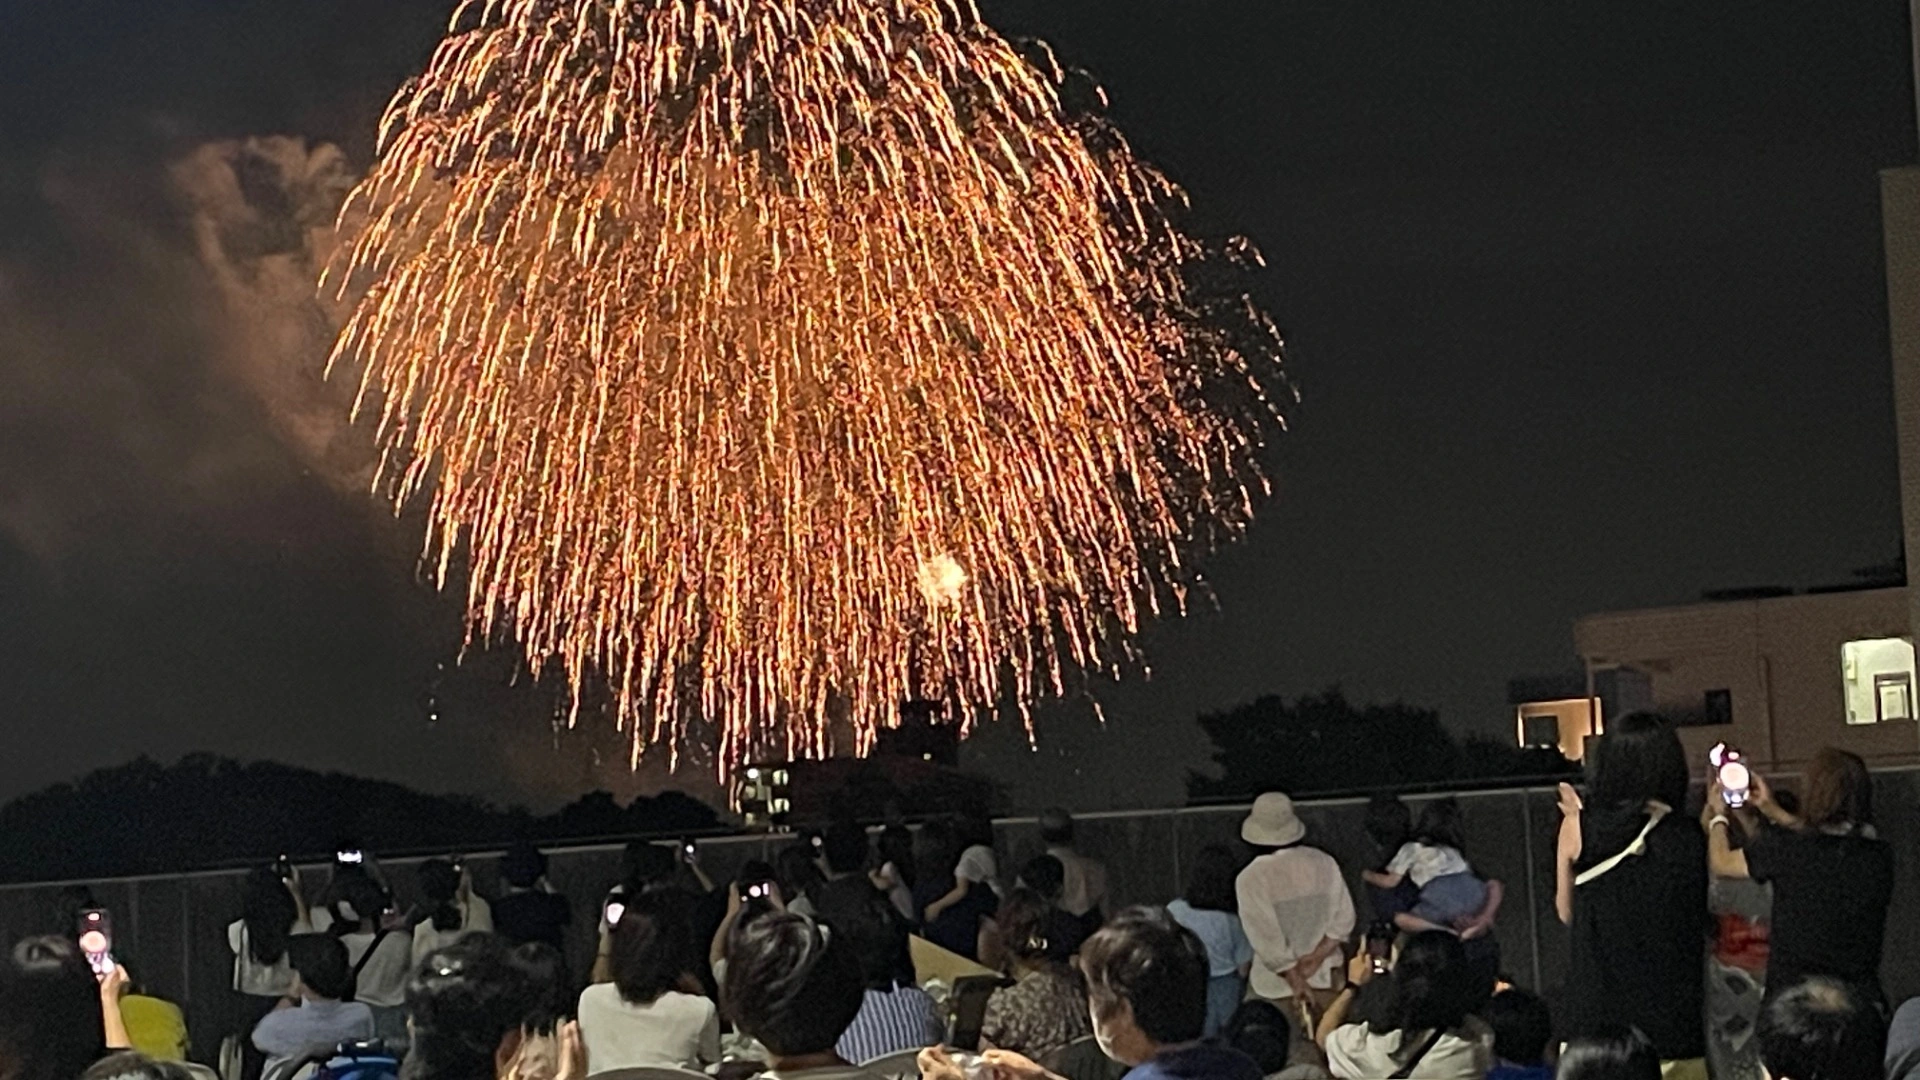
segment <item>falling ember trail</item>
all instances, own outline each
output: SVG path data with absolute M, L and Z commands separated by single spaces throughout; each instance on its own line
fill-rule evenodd
M 600 679 L 635 749 L 710 755 L 723 776 L 749 757 L 828 753 L 842 728 L 862 751 L 907 697 L 945 698 L 963 722 L 1061 690 L 1075 670 L 1122 670 L 1140 623 L 1186 597 L 1192 553 L 1239 533 L 1266 485 L 1259 458 L 1287 399 L 1278 334 L 1237 283 L 1257 257 L 1206 248 L 1168 221 L 1182 196 L 1093 111 L 1067 104 L 1098 92 L 998 37 L 963 0 L 467 0 L 425 72 L 397 95 L 383 120 L 380 159 L 341 211 L 346 238 L 321 287 L 352 305 L 332 361 L 359 374 L 361 408 L 378 414 L 383 490 L 398 504 L 431 490 L 426 559 L 442 569 L 464 554 L 470 638 L 516 638 L 536 670 L 558 662 L 576 695 Z

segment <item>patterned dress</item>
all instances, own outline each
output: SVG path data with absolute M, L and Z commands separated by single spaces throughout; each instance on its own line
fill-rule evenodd
M 1063 965 L 1052 965 L 1022 974 L 1015 985 L 995 991 L 988 1002 L 982 1032 L 983 1040 L 999 1048 L 1014 1051 L 1037 1061 L 1092 1033 L 1086 993 L 1078 977 Z

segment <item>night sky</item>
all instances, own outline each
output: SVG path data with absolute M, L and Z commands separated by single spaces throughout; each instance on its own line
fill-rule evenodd
M 1009 34 L 1041 36 L 1107 86 L 1119 126 L 1192 194 L 1197 228 L 1251 236 L 1273 264 L 1260 295 L 1287 332 L 1302 403 L 1279 453 L 1279 492 L 1249 539 L 1208 563 L 1219 606 L 1147 633 L 1153 680 L 1095 687 L 1111 724 L 1099 731 L 1083 703 L 1044 709 L 1037 756 L 1014 729 L 977 739 L 969 758 L 1008 778 L 1022 803 L 1062 797 L 1085 807 L 1168 802 L 1205 749 L 1191 718 L 1261 695 L 1343 685 L 1351 698 L 1431 704 L 1459 731 L 1508 735 L 1507 679 L 1574 667 L 1569 624 L 1584 612 L 1687 601 L 1718 586 L 1832 584 L 1901 551 L 1876 170 L 1917 160 L 1905 2 L 1594 0 L 1390 4 L 1366 0 L 987 0 L 987 18 Z M 265 757 L 546 806 L 597 785 L 632 791 L 664 782 L 657 768 L 629 777 L 619 739 L 600 730 L 555 737 L 549 694 L 509 680 L 510 654 L 458 664 L 459 611 L 416 575 L 417 520 L 395 520 L 359 489 L 369 436 L 341 424 L 340 390 L 317 380 L 326 334 L 297 263 L 307 211 L 365 167 L 380 107 L 435 43 L 451 5 L 443 0 L 11 0 L 0 8 L 0 718 L 0 799 L 142 753 Z

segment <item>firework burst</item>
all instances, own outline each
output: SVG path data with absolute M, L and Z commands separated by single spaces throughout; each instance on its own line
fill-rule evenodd
M 1279 417 L 1279 336 L 1241 291 L 1196 284 L 1229 265 L 1168 222 L 1181 196 L 1091 110 L 1065 104 L 1080 86 L 1039 49 L 1020 50 L 984 25 L 969 0 L 468 0 L 424 73 L 396 96 L 383 122 L 379 161 L 341 211 L 346 238 L 322 288 L 353 305 L 333 357 L 361 372 L 360 408 L 378 416 L 382 490 L 398 504 L 431 490 L 426 551 L 444 586 L 457 552 L 466 564 L 469 639 L 516 638 L 535 669 L 558 662 L 575 692 L 600 679 L 634 749 L 698 750 L 723 772 L 751 757 L 831 753 L 839 730 L 863 751 L 909 696 L 945 699 L 962 721 L 1064 691 L 1077 670 L 1120 671 L 1142 620 L 1186 602 L 1189 554 L 1241 529 L 1264 485 L 1258 452 Z

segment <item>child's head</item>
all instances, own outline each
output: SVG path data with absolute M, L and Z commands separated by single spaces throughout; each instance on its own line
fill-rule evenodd
M 1423 844 L 1463 849 L 1463 830 L 1461 825 L 1459 801 L 1454 797 L 1448 796 L 1428 803 L 1421 810 L 1414 830 L 1415 838 Z
M 1397 795 L 1377 794 L 1369 800 L 1363 826 L 1370 839 L 1390 858 L 1412 835 L 1412 812 Z
M 1496 1058 L 1513 1065 L 1529 1067 L 1543 1065 L 1552 1034 L 1551 1016 L 1545 1002 L 1535 994 L 1518 988 L 1509 988 L 1494 995 L 1483 1010 L 1483 1016 L 1494 1033 L 1494 1051 Z

